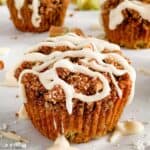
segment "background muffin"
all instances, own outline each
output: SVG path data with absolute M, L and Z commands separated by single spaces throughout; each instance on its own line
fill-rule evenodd
M 150 46 L 150 19 L 149 15 L 150 9 L 150 4 L 148 0 L 139 1 L 123 0 L 108 0 L 103 4 L 102 13 L 103 23 L 106 34 L 106 38 L 112 42 L 119 44 L 122 46 L 129 48 L 149 48 Z
M 48 56 L 50 59 L 46 61 L 44 65 L 36 66 L 42 70 L 40 72 L 33 69 L 23 71 L 19 78 L 19 83 L 22 93 L 26 110 L 33 124 L 42 134 L 55 141 L 58 135 L 63 134 L 69 141 L 77 143 L 86 142 L 94 138 L 100 137 L 113 130 L 116 125 L 125 106 L 128 101 L 133 98 L 135 77 L 135 71 L 128 62 L 126 58 L 123 57 L 119 50 L 120 49 L 115 50 L 115 45 L 109 43 L 105 41 L 99 40 L 92 38 L 85 38 L 73 34 L 49 39 L 49 41 L 53 41 L 57 45 L 61 43 L 64 44 L 64 39 L 66 42 L 66 51 L 53 52 Z M 74 45 L 77 50 L 71 50 L 67 49 L 67 45 Z
M 68 6 L 69 0 L 24 0 L 20 1 L 14 0 L 7 0 L 7 4 L 11 15 L 11 18 L 13 22 L 16 27 L 17 28 L 22 31 L 37 32 L 43 32 L 49 30 L 50 26 L 53 25 L 60 26 L 63 24 L 66 12 L 66 10 Z

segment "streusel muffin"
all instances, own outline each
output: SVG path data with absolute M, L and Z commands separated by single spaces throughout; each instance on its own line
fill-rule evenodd
M 69 0 L 7 0 L 7 4 L 10 12 L 11 18 L 15 26 L 20 30 L 26 32 L 41 32 L 48 31 L 51 25 L 61 26 L 63 24 L 66 12 L 69 2 Z
M 148 0 L 106 0 L 102 7 L 102 13 L 103 23 L 106 34 L 106 38 L 110 41 L 118 44 L 125 47 L 130 48 L 136 49 L 139 48 L 149 48 L 150 46 L 150 14 L 149 16 L 150 8 L 150 1 Z
M 106 41 L 100 40 L 93 38 L 77 36 L 77 35 L 70 33 L 63 36 L 48 38 L 47 41 L 33 48 L 30 52 L 30 54 L 40 53 L 46 51 L 44 60 L 42 63 L 28 69 L 21 69 L 19 77 L 19 86 L 26 110 L 30 119 L 35 127 L 44 135 L 54 141 L 61 133 L 70 141 L 76 143 L 83 143 L 95 138 L 100 137 L 113 130 L 117 123 L 125 107 L 126 103 L 131 101 L 134 94 L 135 72 L 129 62 L 120 51 L 119 47 Z M 65 47 L 65 50 L 61 51 L 58 50 L 54 51 L 49 51 L 50 47 L 57 47 L 60 46 Z M 31 58 L 35 59 L 34 54 Z

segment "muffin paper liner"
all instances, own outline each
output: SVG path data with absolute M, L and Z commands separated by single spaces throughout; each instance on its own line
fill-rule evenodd
M 113 130 L 117 123 L 123 110 L 128 98 L 129 93 L 130 89 L 124 89 L 123 99 L 118 99 L 113 102 L 113 105 L 112 109 L 108 109 L 107 111 L 104 110 L 104 106 L 106 102 L 102 101 L 92 103 L 90 107 L 92 111 L 90 112 L 89 113 L 88 106 L 85 102 L 80 107 L 73 111 L 72 115 L 68 114 L 67 110 L 60 109 L 60 107 L 56 107 L 48 108 L 44 106 L 37 104 L 29 102 L 25 103 L 25 107 L 32 122 L 35 128 L 37 128 L 42 134 L 50 139 L 54 140 L 56 139 L 58 135 L 63 134 L 67 137 L 70 142 L 76 143 L 80 143 L 87 142 L 92 139 L 100 137 Z

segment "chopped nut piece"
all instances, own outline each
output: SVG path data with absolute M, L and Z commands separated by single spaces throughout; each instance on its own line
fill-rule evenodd
M 58 36 L 63 35 L 69 31 L 70 30 L 66 27 L 52 26 L 49 31 L 49 36 L 53 36 L 51 37 L 55 36 Z
M 84 32 L 79 28 L 74 28 L 70 29 L 70 31 L 75 33 L 80 36 L 85 36 Z
M 71 13 L 70 12 L 69 17 L 73 17 L 74 15 L 75 14 Z
M 85 35 L 81 29 L 79 28 L 73 28 L 69 29 L 68 27 L 64 27 L 52 26 L 49 31 L 49 36 L 53 37 L 63 35 L 69 32 L 71 32 L 75 33 L 80 36 L 85 36 Z

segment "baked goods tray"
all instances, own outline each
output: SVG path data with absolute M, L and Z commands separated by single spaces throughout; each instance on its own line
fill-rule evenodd
M 79 149 L 88 150 L 110 150 L 108 149 L 117 150 L 130 150 L 134 149 L 145 150 L 143 149 L 149 150 L 148 145 L 150 145 L 150 110 L 149 112 L 150 104 L 150 49 L 139 51 L 141 50 L 136 51 L 128 50 L 123 50 L 126 54 L 131 60 L 137 72 L 137 76 L 136 89 L 134 100 L 131 105 L 127 106 L 121 119 L 122 120 L 137 120 L 142 122 L 145 127 L 145 131 L 141 134 L 129 136 L 124 136 L 119 139 L 116 143 L 109 143 L 108 140 L 110 135 L 100 139 L 94 140 L 86 144 L 73 145 Z M 16 131 L 20 135 L 25 137 L 31 141 L 27 145 L 27 150 L 40 150 L 46 149 L 53 143 L 47 139 L 40 134 L 32 125 L 30 121 L 26 120 L 17 120 L 15 115 L 22 103 L 22 99 L 17 97 L 18 93 L 18 89 L 16 88 L 0 86 L 0 127 L 3 124 L 7 124 L 10 130 Z M 2 59 L 5 63 L 5 70 L 0 72 L 0 82 L 4 80 L 5 73 L 23 54 L 28 48 L 44 39 L 48 36 L 48 33 L 37 34 L 27 33 L 23 33 L 15 29 L 12 23 L 9 18 L 8 9 L 3 5 L 0 9 L 0 49 L 6 49 L 4 55 L 0 55 L 0 59 Z M 74 27 L 78 27 L 82 29 L 87 35 L 91 35 L 93 36 L 100 37 L 102 33 L 102 27 L 100 27 L 99 22 L 100 19 L 98 11 L 74 11 L 72 7 L 69 8 L 65 22 L 65 26 Z M 5 149 L 1 147 L 9 142 L 5 140 L 0 140 L 0 149 Z

